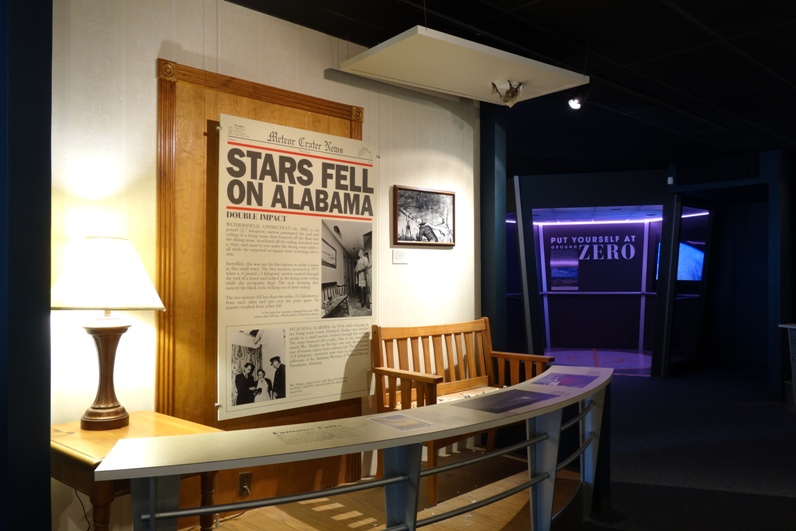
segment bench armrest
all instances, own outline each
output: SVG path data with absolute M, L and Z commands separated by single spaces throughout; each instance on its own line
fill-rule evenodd
M 544 363 L 551 363 L 556 360 L 554 356 L 550 356 L 520 353 L 497 351 L 492 351 L 491 355 L 496 358 L 511 359 L 516 359 L 522 361 L 536 361 Z
M 496 351 L 491 352 L 492 359 L 497 360 L 497 373 L 496 383 L 501 386 L 510 385 L 514 385 L 539 375 L 556 359 L 552 356 L 536 355 Z M 521 372 L 523 366 L 525 370 Z
M 438 384 L 442 382 L 444 378 L 441 376 L 393 368 L 375 367 L 372 369 L 375 374 L 384 376 L 410 380 L 427 384 Z
M 437 386 L 445 379 L 440 376 L 392 368 L 374 367 L 372 370 L 379 380 L 387 377 L 387 386 L 378 381 L 377 390 L 378 409 L 380 412 L 393 410 L 408 409 L 415 403 L 417 407 L 434 404 L 437 402 Z

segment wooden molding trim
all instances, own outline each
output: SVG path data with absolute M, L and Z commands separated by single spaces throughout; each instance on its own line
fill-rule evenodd
M 158 78 L 162 80 L 175 81 L 184 81 L 201 86 L 215 89 L 220 92 L 269 102 L 322 115 L 350 120 L 352 124 L 352 139 L 361 140 L 362 126 L 364 119 L 364 108 L 353 106 L 256 83 L 179 64 L 158 58 Z M 358 130 L 358 136 L 355 136 L 355 130 Z
M 174 258 L 175 246 L 173 226 L 175 198 L 174 184 L 175 178 L 176 120 L 176 85 L 159 77 L 158 81 L 157 140 L 157 271 L 156 286 L 167 311 L 157 316 L 157 348 L 155 394 L 155 410 L 163 414 L 172 415 L 174 406 L 174 364 L 175 350 L 174 333 L 175 321 L 173 313 L 169 311 L 174 305 L 175 293 L 174 270 Z

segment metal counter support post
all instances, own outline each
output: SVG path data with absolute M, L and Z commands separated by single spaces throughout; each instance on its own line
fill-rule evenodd
M 529 479 L 547 472 L 548 478 L 530 487 L 530 506 L 532 527 L 533 531 L 550 531 L 553 514 L 553 500 L 560 436 L 562 409 L 558 409 L 549 413 L 528 420 L 526 429 L 528 439 L 543 434 L 549 435 L 546 439 L 528 448 Z
M 389 448 L 384 450 L 384 478 L 402 475 L 406 475 L 408 479 L 402 482 L 385 486 L 385 492 L 386 527 L 402 524 L 406 524 L 409 530 L 413 531 L 416 529 L 421 461 L 422 457 L 422 444 L 418 443 L 404 446 Z
M 581 476 L 583 484 L 583 517 L 588 518 L 591 514 L 594 492 L 601 425 L 606 394 L 605 389 L 584 400 L 582 407 L 587 408 L 592 401 L 595 405 L 582 421 L 581 441 L 583 441 L 593 433 L 593 439 L 581 457 Z
M 135 479 L 131 479 L 131 486 L 133 521 L 133 531 L 178 531 L 178 518 L 159 520 L 153 520 L 154 515 L 159 511 L 173 511 L 179 509 L 180 476 L 165 476 Z M 150 518 L 145 522 L 141 518 L 145 515 Z
M 787 329 L 788 333 L 789 352 L 791 371 L 791 385 L 794 404 L 796 404 L 796 324 L 780 324 L 779 327 Z

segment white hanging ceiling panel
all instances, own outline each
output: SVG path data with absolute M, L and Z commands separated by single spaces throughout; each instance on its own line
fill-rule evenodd
M 513 104 L 520 101 L 568 89 L 589 83 L 589 77 L 584 75 L 446 34 L 420 26 L 416 26 L 344 62 L 341 67 L 345 72 L 386 82 L 497 104 Z M 522 82 L 522 87 L 515 99 L 505 102 L 501 98 L 509 88 L 509 82 L 515 86 Z M 493 82 L 500 92 L 494 93 Z

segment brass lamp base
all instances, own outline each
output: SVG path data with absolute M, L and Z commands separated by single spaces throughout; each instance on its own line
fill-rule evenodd
M 92 431 L 100 431 L 121 428 L 129 425 L 129 415 L 123 406 L 119 405 L 117 407 L 100 409 L 92 406 L 86 410 L 81 420 L 81 429 Z
M 115 429 L 129 425 L 129 416 L 124 407 L 120 405 L 116 397 L 113 380 L 116 351 L 120 338 L 129 328 L 128 324 L 119 325 L 117 320 L 108 319 L 105 323 L 101 320 L 95 321 L 92 325 L 84 327 L 87 333 L 93 337 L 97 348 L 99 363 L 99 384 L 97 394 L 93 404 L 86 411 L 81 419 L 81 428 L 85 430 L 96 431 Z M 108 326 L 111 322 L 118 326 Z

